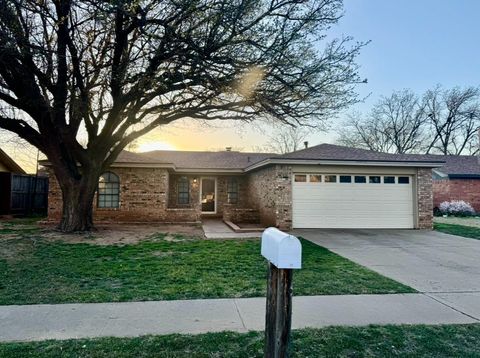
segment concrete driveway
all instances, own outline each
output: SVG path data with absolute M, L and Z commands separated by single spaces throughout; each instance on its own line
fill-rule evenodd
M 336 253 L 377 272 L 409 286 L 458 310 L 476 317 L 480 317 L 480 240 L 469 239 L 432 231 L 408 230 L 348 230 L 307 229 L 294 231 L 295 235 L 303 237 Z

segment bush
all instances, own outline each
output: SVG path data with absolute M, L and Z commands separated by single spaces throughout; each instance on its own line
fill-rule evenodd
M 462 200 L 454 200 L 450 201 L 446 201 L 441 203 L 439 207 L 440 212 L 445 215 L 462 216 L 470 216 L 476 214 L 473 208 L 469 203 Z

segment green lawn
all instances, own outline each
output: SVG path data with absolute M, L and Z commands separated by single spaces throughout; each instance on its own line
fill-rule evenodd
M 260 254 L 260 244 L 258 240 L 207 240 L 159 234 L 138 244 L 120 245 L 70 244 L 58 241 L 51 241 L 35 238 L 35 234 L 27 233 L 20 238 L 0 240 L 0 305 L 15 304 L 161 300 L 265 296 L 266 276 L 266 264 Z M 303 240 L 303 269 L 294 273 L 294 295 L 388 293 L 406 293 L 414 290 L 345 259 L 325 249 Z
M 467 226 L 452 224 L 434 223 L 434 228 L 435 230 L 449 234 L 475 239 L 480 239 L 480 228 L 471 226 Z
M 332 327 L 321 329 L 306 329 L 293 331 L 292 357 L 390 357 L 394 356 L 411 357 L 480 357 L 480 324 L 472 325 L 419 326 L 380 326 L 358 327 Z M 263 332 L 252 332 L 245 334 L 222 332 L 191 336 L 185 335 L 149 336 L 137 338 L 109 338 L 57 341 L 48 341 L 28 343 L 14 343 L 0 344 L 0 357 L 6 357 L 160 357 L 263 357 Z

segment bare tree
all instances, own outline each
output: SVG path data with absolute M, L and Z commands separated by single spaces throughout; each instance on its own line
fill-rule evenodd
M 98 0 L 0 0 L 0 127 L 15 133 L 39 149 L 47 156 L 62 191 L 63 213 L 59 228 L 64 231 L 89 230 L 92 226 L 92 204 L 99 177 L 111 164 L 127 144 L 155 128 L 179 119 L 228 119 L 248 121 L 258 118 L 274 118 L 279 122 L 296 124 L 321 121 L 356 101 L 354 87 L 359 81 L 355 59 L 364 43 L 350 44 L 350 38 L 337 39 L 326 43 L 325 32 L 340 19 L 342 11 L 342 0 L 308 0 L 304 1 L 262 0 L 145 0 L 141 1 L 127 0 L 112 1 Z M 84 136 L 84 144 L 78 139 Z
M 273 134 L 269 136 L 269 139 L 265 147 L 265 152 L 274 153 L 278 153 L 283 154 L 293 152 L 298 150 L 304 147 L 304 143 L 307 138 L 312 132 L 313 129 L 305 127 L 282 126 L 274 130 Z
M 377 151 L 399 153 L 420 152 L 424 142 L 425 104 L 410 90 L 394 92 L 390 97 L 382 97 L 374 106 L 368 116 L 364 117 L 357 113 L 351 114 L 345 124 L 338 131 L 340 136 L 338 142 L 344 145 L 363 148 Z
M 424 96 L 424 100 L 427 112 L 427 122 L 429 127 L 430 135 L 429 145 L 426 149 L 426 154 L 430 153 L 439 152 L 445 155 L 452 154 L 457 155 L 470 152 L 475 153 L 479 147 L 474 144 L 477 142 L 477 134 L 480 127 L 480 91 L 477 87 L 457 88 L 445 90 L 438 86 L 432 90 L 427 91 Z

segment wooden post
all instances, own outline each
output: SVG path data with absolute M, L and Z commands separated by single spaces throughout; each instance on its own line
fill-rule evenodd
M 285 358 L 289 356 L 290 335 L 291 327 L 292 299 L 292 285 L 293 269 L 279 269 L 271 263 L 269 263 L 268 270 L 267 292 L 266 313 L 265 342 L 265 358 Z

